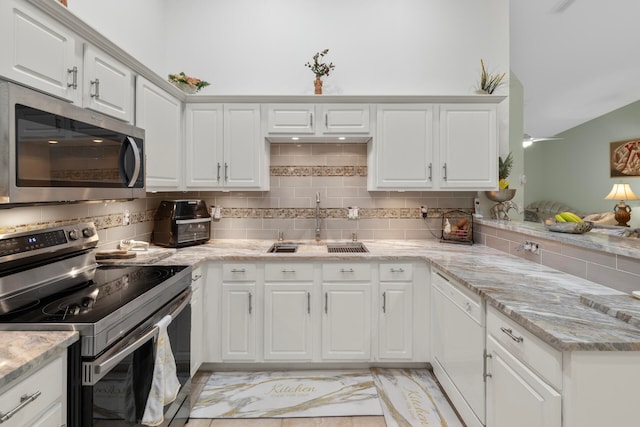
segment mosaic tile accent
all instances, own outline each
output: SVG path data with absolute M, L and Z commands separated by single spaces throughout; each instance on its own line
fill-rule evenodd
M 270 176 L 293 176 L 302 177 L 306 176 L 321 177 L 321 176 L 328 177 L 354 176 L 365 177 L 367 176 L 367 166 L 272 166 L 270 169 Z
M 247 218 L 258 219 L 262 218 L 275 219 L 294 219 L 298 218 L 311 219 L 315 218 L 316 211 L 315 208 L 222 208 L 222 216 L 226 218 Z M 360 219 L 421 219 L 422 215 L 419 208 L 359 208 L 359 215 Z M 320 208 L 320 219 L 348 219 L 348 208 Z M 441 218 L 443 214 L 455 211 L 462 211 L 472 214 L 474 209 L 455 209 L 429 208 L 427 217 L 431 219 L 436 218 Z

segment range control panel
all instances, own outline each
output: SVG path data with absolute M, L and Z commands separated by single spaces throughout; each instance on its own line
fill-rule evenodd
M 54 252 L 59 249 L 66 249 L 76 247 L 80 249 L 88 245 L 93 246 L 97 245 L 98 237 L 94 223 L 80 223 L 66 226 L 2 235 L 0 237 L 0 259 L 7 257 L 15 258 L 17 254 L 27 256 L 39 252 Z

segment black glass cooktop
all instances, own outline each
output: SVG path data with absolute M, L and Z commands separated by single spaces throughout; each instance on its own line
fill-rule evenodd
M 45 298 L 27 301 L 19 308 L 0 317 L 0 322 L 23 323 L 95 323 L 147 292 L 187 267 L 183 266 L 101 266 L 96 269 L 93 279 L 79 284 L 67 290 Z

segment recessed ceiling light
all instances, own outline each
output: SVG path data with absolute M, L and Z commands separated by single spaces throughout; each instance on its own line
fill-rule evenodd
M 340 141 L 346 140 L 346 137 L 342 136 L 337 138 L 339 139 L 337 140 L 342 140 Z
M 299 140 L 299 137 L 292 137 L 291 140 L 295 141 Z

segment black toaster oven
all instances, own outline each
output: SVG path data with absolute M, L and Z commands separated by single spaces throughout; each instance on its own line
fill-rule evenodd
M 210 238 L 211 234 L 211 218 L 206 203 L 202 200 L 163 200 L 157 210 L 154 219 L 154 227 L 152 237 L 152 242 L 156 245 L 175 248 L 195 245 L 207 242 Z

